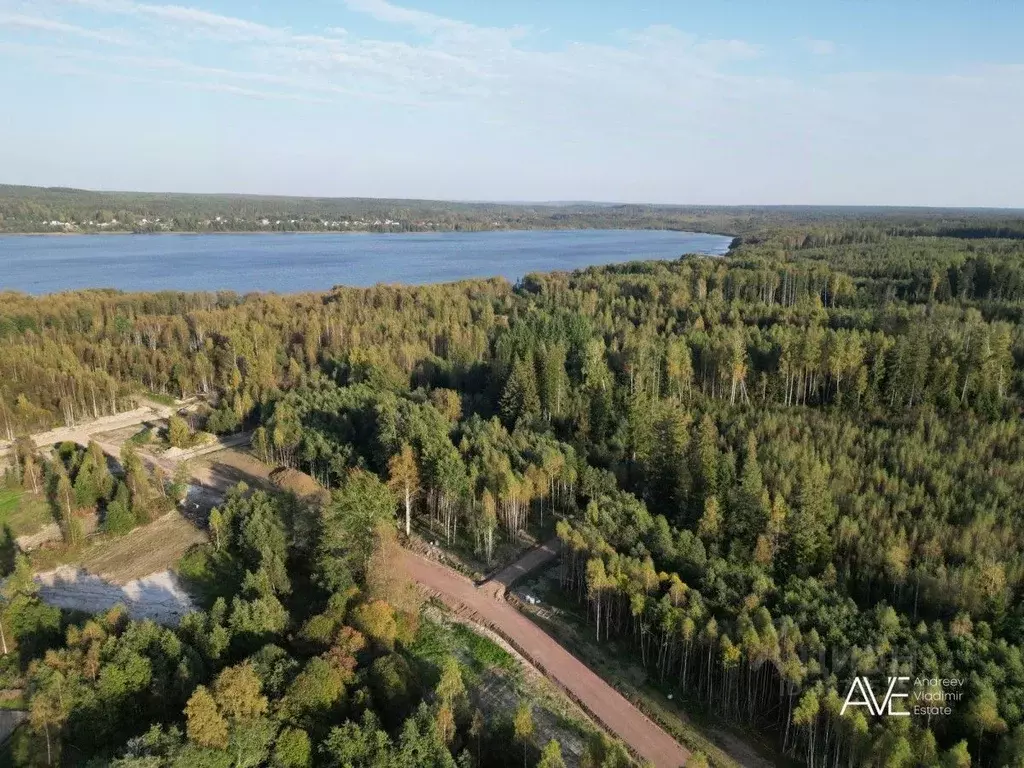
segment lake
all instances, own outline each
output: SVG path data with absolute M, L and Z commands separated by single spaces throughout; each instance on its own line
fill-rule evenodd
M 500 275 L 514 282 L 529 272 L 567 270 L 624 261 L 677 258 L 686 253 L 725 254 L 732 239 L 726 236 L 662 230 L 571 230 L 567 231 L 510 231 L 467 233 L 387 234 L 182 234 L 136 235 L 0 236 L 0 289 L 42 294 L 76 289 L 109 287 L 130 291 L 184 290 L 273 291 L 277 292 L 324 291 L 335 285 L 367 286 L 379 283 L 421 284 Z

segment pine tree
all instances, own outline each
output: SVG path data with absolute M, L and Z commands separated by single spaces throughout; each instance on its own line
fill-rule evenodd
M 168 424 L 168 441 L 172 447 L 182 449 L 187 448 L 192 445 L 193 437 L 187 422 L 180 415 L 174 414 L 169 417 Z
M 523 358 L 519 358 L 514 364 L 501 396 L 499 405 L 501 414 L 507 426 L 511 428 L 521 421 L 528 421 L 540 416 L 541 406 L 536 379 L 536 373 L 530 362 Z
M 768 522 L 769 512 L 769 498 L 764 488 L 761 470 L 758 462 L 756 440 L 752 432 L 748 436 L 739 487 L 734 495 L 730 508 L 729 523 L 729 536 L 748 551 L 754 544 L 758 535 L 764 531 Z
M 692 443 L 691 464 L 691 474 L 693 482 L 692 502 L 698 514 L 703 509 L 708 498 L 718 494 L 719 454 L 717 445 L 718 433 L 713 420 L 709 414 L 704 414 L 698 426 L 696 438 Z

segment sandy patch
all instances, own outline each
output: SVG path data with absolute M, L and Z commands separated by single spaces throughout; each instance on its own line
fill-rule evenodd
M 176 625 L 184 615 L 197 609 L 195 605 L 174 574 L 165 570 L 118 586 L 75 566 L 61 566 L 55 570 L 38 574 L 35 578 L 40 587 L 40 598 L 50 604 L 63 608 L 95 613 L 104 611 L 118 604 L 123 604 L 134 619 L 151 619 L 162 624 Z
M 15 541 L 19 549 L 24 552 L 30 551 L 52 541 L 58 541 L 62 539 L 62 534 L 58 523 L 50 523 L 34 533 L 17 537 Z

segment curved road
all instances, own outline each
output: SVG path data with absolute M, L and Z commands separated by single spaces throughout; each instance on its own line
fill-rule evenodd
M 440 564 L 403 549 L 403 564 L 412 579 L 439 594 L 446 603 L 468 608 L 512 644 L 521 653 L 570 694 L 598 721 L 658 768 L 678 768 L 686 763 L 689 753 L 668 734 L 608 684 L 506 601 L 495 597 L 493 591 L 488 591 L 486 582 L 480 590 L 469 579 Z

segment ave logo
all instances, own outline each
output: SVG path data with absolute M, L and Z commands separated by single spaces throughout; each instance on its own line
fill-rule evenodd
M 845 714 L 848 708 L 860 706 L 866 707 L 871 714 L 877 716 L 910 716 L 910 711 L 892 711 L 893 700 L 909 698 L 909 693 L 895 691 L 897 684 L 908 682 L 910 677 L 888 677 L 888 686 L 884 698 L 879 702 L 872 688 L 871 682 L 868 677 L 854 677 L 841 710 L 841 715 Z

